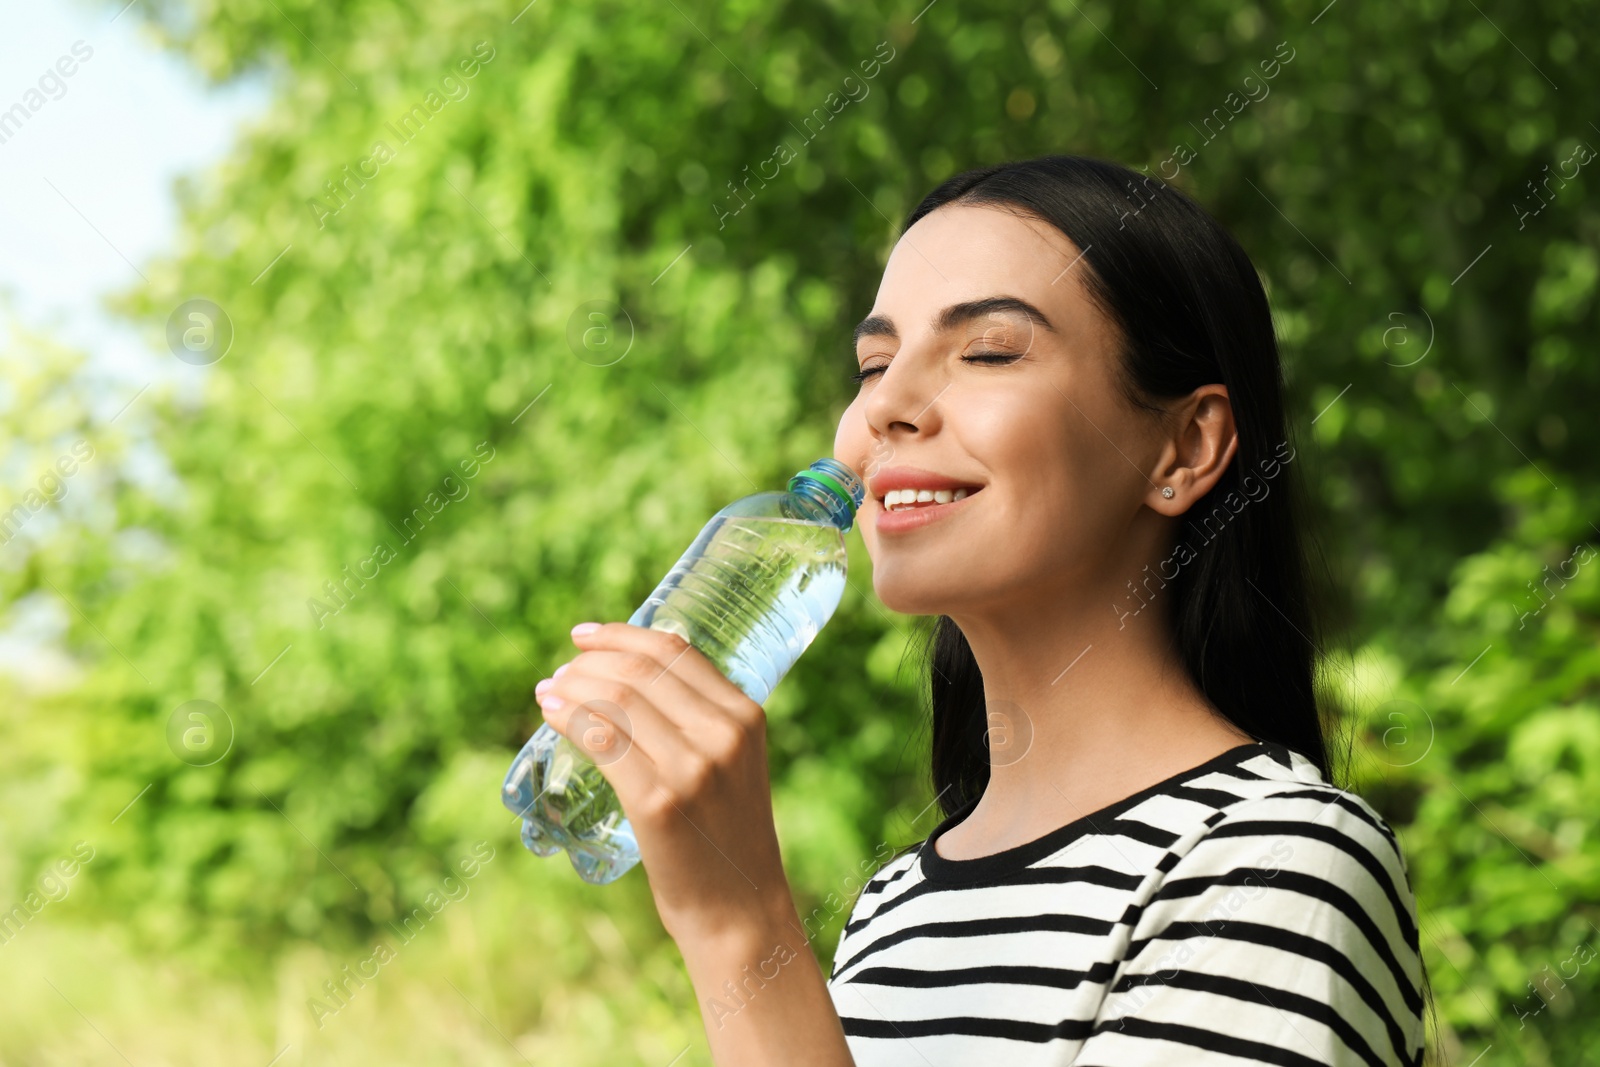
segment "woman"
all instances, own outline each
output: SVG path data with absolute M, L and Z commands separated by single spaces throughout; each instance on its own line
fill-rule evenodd
M 838 425 L 834 455 L 868 477 L 860 521 L 878 597 L 894 611 L 938 617 L 929 652 L 934 787 L 945 818 L 925 840 L 882 865 L 857 898 L 825 982 L 798 921 L 773 830 L 761 710 L 678 638 L 619 623 L 574 630 L 581 654 L 538 689 L 548 719 L 559 732 L 583 700 L 610 699 L 628 712 L 630 734 L 589 735 L 591 752 L 632 746 L 603 767 L 632 823 L 663 923 L 683 951 L 717 1064 L 1005 1065 L 1420 1064 L 1423 983 L 1413 899 L 1394 835 L 1367 804 L 1335 788 L 1313 691 L 1314 631 L 1289 485 L 1294 468 L 1269 305 L 1246 254 L 1206 213 L 1174 189 L 1114 164 L 1060 155 L 971 171 L 944 182 L 911 213 L 855 342 L 860 390 Z

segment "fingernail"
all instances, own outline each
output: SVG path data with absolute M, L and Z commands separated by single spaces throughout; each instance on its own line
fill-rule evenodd
M 579 624 L 572 628 L 571 634 L 575 637 L 585 636 L 599 629 L 601 624 L 593 622 L 585 622 Z
M 553 683 L 553 677 L 541 680 L 535 685 L 535 693 L 536 697 L 541 697 L 545 691 Z
M 563 672 L 567 670 L 570 664 L 564 664 L 560 666 L 553 672 L 552 679 L 560 677 Z
M 549 711 L 557 710 L 563 706 L 565 701 L 549 693 L 547 693 L 537 699 L 542 709 Z

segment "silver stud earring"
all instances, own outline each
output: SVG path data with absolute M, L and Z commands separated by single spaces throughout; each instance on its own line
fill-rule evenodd
M 1171 499 L 1174 495 L 1173 487 L 1167 486 L 1162 488 L 1161 493 L 1164 498 Z

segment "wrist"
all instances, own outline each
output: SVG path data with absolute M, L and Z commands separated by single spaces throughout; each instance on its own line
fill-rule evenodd
M 765 901 L 751 901 L 740 914 L 731 908 L 718 917 L 697 924 L 676 938 L 698 1001 L 715 1063 L 754 1067 L 846 1067 L 853 1062 L 821 968 L 785 882 L 780 893 L 765 894 Z
M 685 955 L 704 952 L 721 958 L 746 957 L 770 953 L 777 944 L 787 945 L 792 951 L 798 951 L 808 943 L 786 881 L 740 911 L 724 911 L 717 914 L 679 917 L 667 925 L 667 931 Z

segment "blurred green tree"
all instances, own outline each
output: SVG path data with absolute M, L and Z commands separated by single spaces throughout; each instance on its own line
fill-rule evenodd
M 94 891 L 156 943 L 200 933 L 266 949 L 282 936 L 361 931 L 406 909 L 469 840 L 515 845 L 494 793 L 504 761 L 536 725 L 530 685 L 569 653 L 573 621 L 625 618 L 713 510 L 826 454 L 849 388 L 848 326 L 866 311 L 899 218 L 936 182 L 970 165 L 1055 152 L 1098 154 L 1175 179 L 1239 236 L 1268 282 L 1349 642 L 1324 651 L 1329 697 L 1358 738 L 1350 775 L 1401 831 L 1411 859 L 1446 1049 L 1484 1063 L 1569 1063 L 1587 1047 L 1600 968 L 1573 962 L 1596 948 L 1600 567 L 1574 565 L 1597 528 L 1600 367 L 1592 358 L 1600 219 L 1592 194 L 1596 69 L 1580 56 L 1576 0 L 1483 10 L 1424 0 L 1389 6 L 1051 1 L 1024 12 L 996 3 L 904 7 L 682 5 L 648 14 L 615 4 L 147 0 L 133 13 L 217 81 L 264 67 L 277 79 L 276 103 L 220 168 L 182 185 L 183 243 L 123 304 L 161 346 L 173 310 L 195 297 L 214 301 L 232 322 L 228 353 L 155 390 L 124 418 L 150 435 L 176 482 L 112 480 L 116 531 L 39 543 L 5 578 L 9 600 L 56 591 L 72 601 L 70 645 L 92 667 L 76 689 L 28 706 L 75 729 L 76 777 L 55 791 L 54 832 L 103 841 Z M 914 623 L 876 605 L 860 545 L 842 610 L 769 704 L 780 834 L 825 960 L 854 892 L 856 863 L 931 828 L 914 680 L 896 669 Z M 168 743 L 168 720 L 190 700 L 213 701 L 233 724 L 232 749 L 210 766 L 188 766 Z M 639 877 L 561 905 L 633 914 L 650 907 Z

